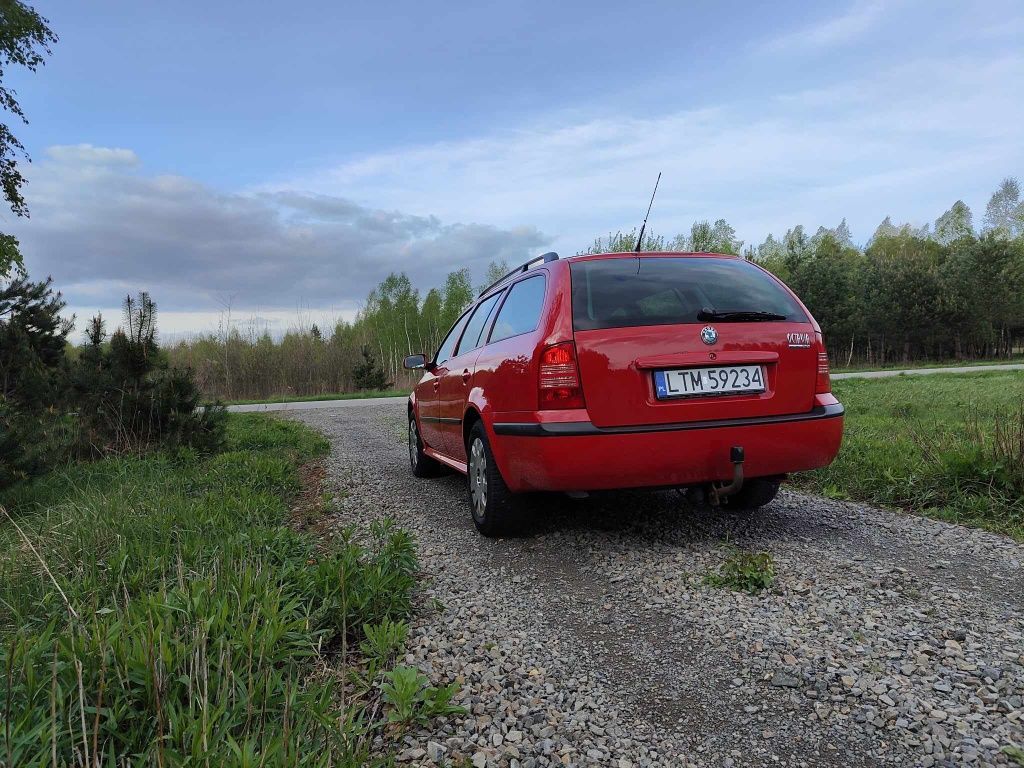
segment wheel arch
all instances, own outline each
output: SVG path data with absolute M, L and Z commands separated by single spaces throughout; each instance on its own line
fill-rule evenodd
M 465 413 L 462 422 L 462 430 L 463 444 L 468 446 L 468 441 L 470 432 L 476 423 L 483 421 L 482 415 L 474 406 L 470 406 Z

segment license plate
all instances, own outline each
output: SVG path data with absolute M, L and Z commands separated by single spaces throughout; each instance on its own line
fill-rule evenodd
M 654 375 L 655 391 L 658 399 L 743 392 L 761 392 L 765 391 L 764 373 L 762 367 L 758 365 L 743 366 L 707 367 L 656 371 Z

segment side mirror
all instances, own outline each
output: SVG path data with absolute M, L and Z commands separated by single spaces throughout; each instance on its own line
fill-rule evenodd
M 403 363 L 403 368 L 411 370 L 426 368 L 427 364 L 426 358 L 424 354 L 414 354 L 405 357 Z

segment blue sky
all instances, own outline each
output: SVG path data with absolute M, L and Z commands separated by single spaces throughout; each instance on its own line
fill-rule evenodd
M 229 303 L 236 318 L 258 315 L 280 329 L 298 318 L 350 317 L 369 288 L 393 269 L 405 269 L 424 291 L 452 269 L 468 264 L 479 276 L 490 258 L 519 259 L 548 248 L 574 253 L 597 235 L 639 224 L 655 174 L 665 172 L 651 221 L 659 233 L 686 231 L 694 219 L 725 217 L 748 243 L 800 223 L 812 229 L 847 218 L 856 240 L 866 241 L 883 216 L 923 225 L 962 197 L 980 222 L 987 197 L 1005 175 L 1024 175 L 1024 6 L 1015 0 L 983 2 L 692 3 L 404 3 L 38 2 L 61 40 L 40 72 L 9 74 L 32 124 L 14 128 L 33 157 L 26 193 L 33 219 L 7 225 L 21 238 L 31 271 L 51 273 L 80 317 L 113 305 L 125 291 L 148 287 L 162 306 L 165 331 L 208 330 Z

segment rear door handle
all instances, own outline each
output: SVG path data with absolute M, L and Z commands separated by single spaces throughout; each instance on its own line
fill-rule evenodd
M 440 384 L 439 380 L 435 380 L 432 385 L 433 386 L 433 390 L 435 391 L 439 390 Z
M 463 385 L 467 384 L 471 376 L 471 372 L 467 369 L 463 371 L 462 377 Z

